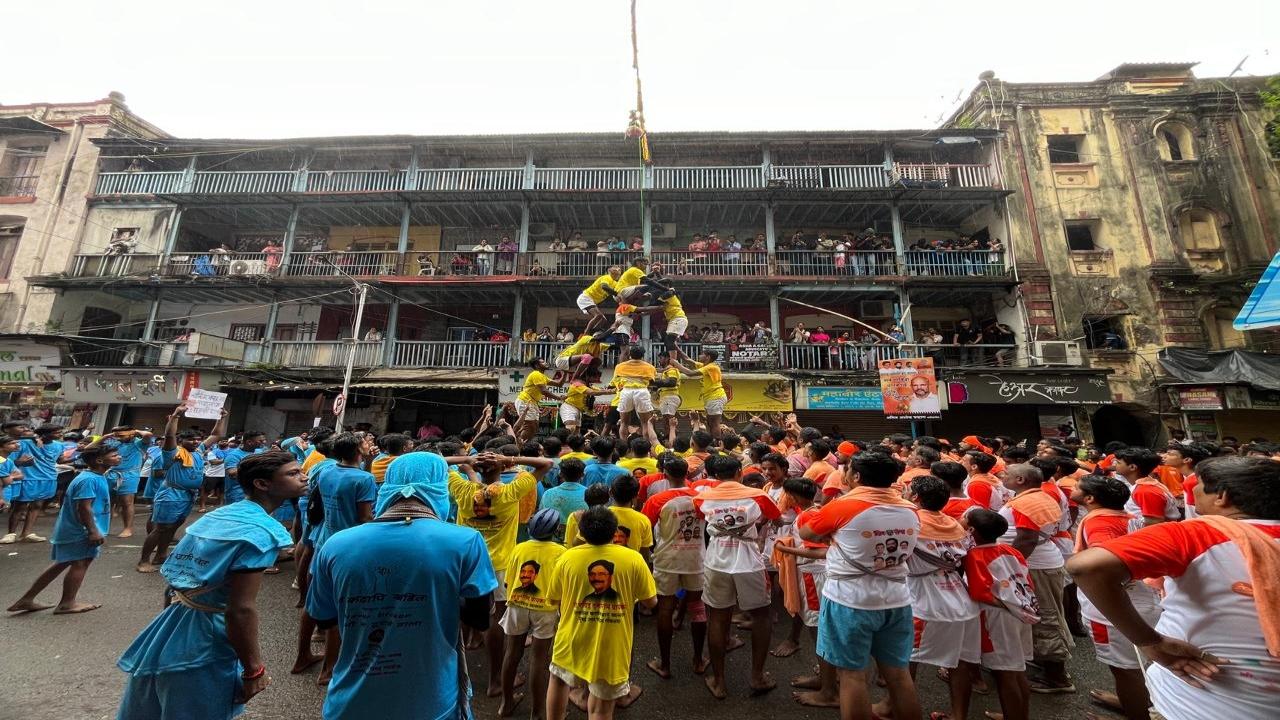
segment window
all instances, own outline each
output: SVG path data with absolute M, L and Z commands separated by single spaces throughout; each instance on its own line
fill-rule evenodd
M 1085 315 L 1082 319 L 1086 346 L 1092 350 L 1128 350 L 1130 346 L 1128 341 L 1123 315 Z
M 1189 251 L 1217 251 L 1222 247 L 1215 215 L 1206 209 L 1188 208 L 1179 214 L 1179 228 L 1184 248 Z
M 1047 137 L 1049 160 L 1051 164 L 1077 163 L 1081 162 L 1083 136 L 1073 135 L 1055 135 Z
M 232 339 L 247 342 L 255 342 L 259 341 L 263 338 L 265 330 L 265 324 L 232 324 L 229 331 L 229 337 Z
M 0 280 L 8 280 L 19 243 L 24 229 L 24 225 L 18 224 L 9 225 L 0 221 Z
M 0 170 L 0 175 L 7 177 L 31 177 L 39 175 L 43 160 L 47 152 L 47 146 L 38 145 L 30 146 L 12 146 L 8 148 L 5 154 L 3 166 Z
M 1065 223 L 1065 232 L 1069 251 L 1094 251 L 1100 249 L 1096 244 L 1097 232 L 1097 221 L 1074 221 Z
M 1163 160 L 1169 161 L 1195 160 L 1195 153 L 1192 132 L 1188 126 L 1179 122 L 1163 122 L 1156 127 L 1156 134 L 1157 148 Z

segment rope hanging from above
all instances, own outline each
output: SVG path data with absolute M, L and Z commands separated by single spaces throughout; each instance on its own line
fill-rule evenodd
M 630 113 L 630 117 L 625 134 L 625 138 L 638 140 L 641 163 L 648 165 L 652 163 L 644 120 L 644 110 L 642 86 L 638 58 L 637 7 L 637 0 L 631 0 L 630 12 L 631 26 L 631 39 L 633 54 L 633 69 L 635 73 L 636 89 L 636 106 Z

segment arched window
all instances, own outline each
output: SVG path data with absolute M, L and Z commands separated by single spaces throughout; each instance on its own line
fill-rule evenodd
M 1161 122 L 1155 129 L 1155 139 L 1162 159 L 1168 161 L 1175 161 L 1192 160 L 1196 158 L 1192 132 L 1189 127 L 1182 122 Z
M 1198 208 L 1189 208 L 1182 211 L 1179 216 L 1179 228 L 1184 248 L 1189 251 L 1212 251 L 1222 249 L 1221 240 L 1218 230 L 1217 220 L 1213 213 L 1207 210 Z

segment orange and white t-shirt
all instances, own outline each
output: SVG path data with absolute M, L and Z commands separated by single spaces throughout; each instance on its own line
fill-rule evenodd
M 760 526 L 766 521 L 778 519 L 780 510 L 764 491 L 748 488 L 735 481 L 726 481 L 700 492 L 693 499 L 694 507 L 703 515 L 710 538 L 705 554 L 705 568 L 727 573 L 746 573 L 765 570 L 765 560 L 758 543 Z
M 1147 517 L 1155 517 L 1167 520 L 1177 520 L 1181 518 L 1175 497 L 1162 482 L 1151 478 L 1141 478 L 1130 488 L 1131 492 L 1130 498 L 1126 505 L 1126 511 L 1136 515 L 1140 519 Z
M 1198 515 L 1195 506 L 1195 501 L 1193 492 L 1199 481 L 1197 474 L 1194 473 L 1187 476 L 1183 479 L 1183 487 L 1185 510 L 1187 519 L 1192 519 Z
M 1143 526 L 1142 518 L 1128 513 L 1122 514 L 1107 514 L 1089 513 L 1081 522 L 1078 531 L 1079 545 L 1082 549 L 1093 547 L 1140 530 Z M 1135 607 L 1145 618 L 1155 612 L 1160 600 L 1154 589 L 1139 580 L 1133 580 L 1125 585 L 1126 591 Z M 1082 591 L 1077 590 L 1083 618 L 1091 623 L 1111 624 Z
M 1156 626 L 1159 633 L 1185 641 L 1230 662 L 1219 667 L 1219 674 L 1200 688 L 1193 687 L 1159 664 L 1150 665 L 1146 679 L 1155 708 L 1167 718 L 1274 718 L 1280 697 L 1280 663 L 1268 655 L 1247 567 L 1238 546 L 1220 531 L 1204 521 L 1191 520 L 1152 526 L 1101 545 L 1124 563 L 1133 579 L 1166 577 L 1162 616 Z M 1248 520 L 1251 524 L 1280 542 L 1280 521 Z
M 643 513 L 651 522 L 654 528 L 655 547 L 653 555 L 653 570 L 679 574 L 701 574 L 704 564 L 704 544 L 703 539 L 705 523 L 701 514 L 694 506 L 693 497 L 697 495 L 697 490 L 685 487 L 667 489 L 651 496 L 643 505 Z
M 914 506 L 900 499 L 892 489 L 857 487 L 846 495 L 828 503 L 808 520 L 807 527 L 816 534 L 832 537 L 827 559 L 827 580 L 823 592 L 824 598 L 851 608 L 870 610 L 891 609 L 910 605 L 911 599 L 905 580 L 909 574 L 908 561 L 918 541 L 920 525 Z
M 928 511 L 918 510 L 918 516 L 924 516 L 918 541 L 907 561 L 909 570 L 908 583 L 913 617 L 928 622 L 954 622 L 972 619 L 978 615 L 980 608 L 970 597 L 961 572 L 964 556 L 972 543 L 967 533 L 961 534 L 959 538 L 941 539 L 930 537 Z M 935 514 L 935 524 L 941 524 L 940 519 L 945 517 L 952 527 L 958 528 L 958 522 L 944 515 L 939 518 Z
M 967 497 L 950 497 L 941 511 L 942 513 L 951 517 L 959 521 L 963 521 L 966 515 L 971 511 L 975 509 L 980 509 L 982 506 L 972 499 Z
M 977 604 L 989 606 L 1001 606 L 1023 622 L 1031 625 L 1039 620 L 1038 602 L 1025 560 L 1017 550 L 1003 543 L 974 546 L 966 553 L 963 562 L 969 595 Z
M 901 492 L 905 492 L 905 489 L 910 487 L 912 481 L 917 477 L 929 475 L 930 471 L 926 468 L 913 467 L 906 469 L 894 484 L 897 489 Z
M 1056 529 L 1052 536 L 1054 544 L 1058 548 L 1064 559 L 1069 559 L 1074 553 L 1074 536 L 1071 531 L 1073 523 L 1068 495 L 1055 481 L 1049 481 L 1042 484 L 1041 489 L 1058 503 L 1062 513 Z
M 1172 466 L 1162 464 L 1157 466 L 1154 472 L 1157 479 L 1175 496 L 1181 495 L 1185 489 L 1185 481 L 1180 471 L 1176 468 Z
M 1000 480 L 991 474 L 981 473 L 969 476 L 966 487 L 966 493 L 983 508 L 998 512 L 1013 495 L 1011 491 L 1006 488 Z
M 1059 526 L 1063 512 L 1058 502 L 1041 490 L 1035 489 L 1018 494 L 998 511 L 1008 522 L 1008 529 L 999 542 L 1011 545 L 1019 529 L 1031 530 L 1037 533 L 1037 545 L 1026 561 L 1030 569 L 1051 569 L 1064 567 L 1063 557 L 1056 544 L 1051 541 Z

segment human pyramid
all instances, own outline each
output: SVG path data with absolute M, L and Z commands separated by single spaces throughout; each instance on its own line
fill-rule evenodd
M 721 422 L 725 396 L 713 353 L 691 362 L 673 346 L 684 318 L 677 295 L 639 261 L 598 278 L 578 302 L 593 323 L 559 359 L 554 381 L 537 364 L 523 388 L 514 425 L 486 407 L 474 426 L 431 440 L 319 428 L 266 449 L 261 432 L 247 432 L 215 481 L 226 503 L 185 525 L 203 503 L 225 416 L 208 437 L 177 429 L 182 405 L 170 416 L 158 444 L 126 427 L 75 446 L 82 469 L 67 489 L 52 536 L 53 562 L 8 611 L 39 612 L 39 592 L 65 572 L 59 612 L 82 613 L 99 607 L 76 597 L 111 525 L 111 491 L 136 484 L 139 459 L 158 450 L 148 483 L 155 497 L 138 572 L 159 572 L 168 585 L 166 607 L 124 652 L 117 665 L 128 674 L 119 719 L 231 718 L 271 683 L 258 635 L 259 605 L 258 589 L 292 559 L 300 618 L 293 674 L 319 667 L 325 718 L 469 718 L 472 683 L 466 666 L 484 653 L 486 695 L 500 699 L 497 716 L 563 720 L 570 703 L 601 720 L 642 695 L 631 674 L 637 615 L 652 615 L 658 653 L 642 663 L 663 684 L 699 679 L 715 702 L 730 698 L 726 653 L 750 644 L 749 695 L 775 691 L 768 658 L 797 654 L 807 630 L 813 641 L 815 672 L 790 680 L 798 704 L 839 709 L 841 720 L 923 717 L 916 684 L 922 664 L 949 686 L 949 706 L 929 713 L 931 720 L 969 718 L 973 693 L 995 692 L 1007 720 L 1032 718 L 1031 696 L 1079 692 L 1067 667 L 1077 638 L 1089 638 L 1115 689 L 1093 688 L 1091 700 L 1129 719 L 1271 718 L 1280 677 L 1280 447 L 1260 439 L 1241 447 L 1172 442 L 1163 452 L 1115 443 L 1100 449 L 1046 439 L 1034 447 L 970 435 L 957 442 L 898 434 L 873 443 L 829 437 L 789 416 L 732 429 Z M 619 344 L 625 316 L 661 309 L 668 319 L 661 376 L 636 347 L 614 368 L 615 388 L 595 388 L 604 347 Z M 0 444 L 0 479 L 44 488 L 59 429 L 5 427 L 14 438 Z M 707 416 L 686 436 L 668 424 L 665 446 L 652 428 L 653 412 L 682 377 L 700 377 Z M 559 385 L 565 426 L 540 436 L 532 409 Z M 610 393 L 619 401 L 613 427 L 597 433 L 585 419 L 591 396 Z M 676 635 L 687 627 L 691 651 L 686 669 L 672 662 Z M 619 301 L 611 327 L 598 305 L 610 296 Z M 771 649 L 777 624 L 788 636 Z M 21 532 L 34 530 L 24 505 Z

